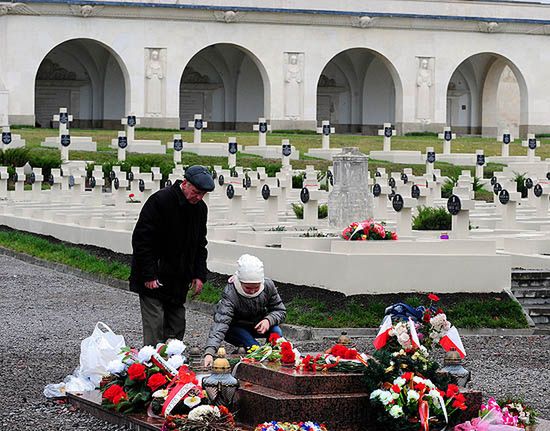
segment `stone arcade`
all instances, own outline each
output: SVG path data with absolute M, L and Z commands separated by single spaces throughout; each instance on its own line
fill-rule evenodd
M 0 45 L 0 127 L 12 124 L 51 127 L 53 116 L 61 105 L 73 116 L 72 127 L 120 127 L 120 119 L 132 111 L 141 121 L 141 127 L 186 128 L 195 114 L 200 114 L 210 130 L 230 129 L 251 130 L 260 118 L 266 118 L 273 129 L 314 129 L 324 120 L 338 131 L 376 134 L 383 123 L 392 123 L 397 134 L 426 130 L 439 132 L 447 125 L 455 132 L 499 136 L 505 128 L 515 137 L 550 131 L 546 69 L 550 60 L 531 53 L 547 51 L 550 8 L 547 4 L 507 2 L 471 2 L 406 0 L 365 2 L 350 0 L 345 3 L 294 1 L 283 8 L 274 0 L 253 7 L 243 0 L 235 0 L 230 6 L 220 0 L 194 2 L 192 6 L 168 0 L 157 2 L 96 2 L 92 5 L 78 5 L 59 0 L 44 2 L 33 0 L 23 3 L 1 3 L 0 30 L 4 43 Z M 39 28 L 49 37 L 26 38 L 28 28 Z

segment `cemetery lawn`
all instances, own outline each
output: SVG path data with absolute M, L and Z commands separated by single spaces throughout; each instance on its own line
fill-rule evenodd
M 28 159 L 32 167 L 42 167 L 47 175 L 50 168 L 60 166 L 60 152 L 55 149 L 40 147 L 40 143 L 47 137 L 57 135 L 57 129 L 21 127 L 13 127 L 15 133 L 21 134 L 27 142 L 27 150 L 9 150 L 12 154 L 0 155 L 0 165 L 22 166 Z M 117 136 L 117 130 L 93 129 L 95 130 L 71 129 L 73 136 L 91 136 L 98 145 L 98 152 L 70 151 L 71 160 L 87 160 L 90 167 L 94 164 L 102 164 L 106 173 L 110 171 L 112 165 L 117 164 L 117 150 L 110 147 L 110 141 Z M 321 147 L 321 137 L 313 132 L 301 131 L 280 131 L 267 134 L 267 145 L 280 145 L 282 139 L 288 138 L 300 152 L 300 160 L 292 161 L 293 168 L 304 169 L 306 165 L 314 165 L 317 170 L 325 171 L 331 163 L 328 161 L 304 156 L 310 148 Z M 475 153 L 475 149 L 483 149 L 487 156 L 500 155 L 501 144 L 494 139 L 468 136 L 456 138 L 452 145 L 452 153 Z M 171 148 L 166 155 L 150 155 L 128 154 L 126 163 L 120 164 L 123 170 L 129 170 L 129 166 L 140 166 L 143 171 L 148 171 L 151 166 L 159 166 L 165 178 L 174 166 Z M 331 137 L 331 147 L 338 148 L 349 146 L 358 147 L 362 152 L 367 153 L 373 150 L 382 150 L 384 137 L 374 136 L 337 134 Z M 438 153 L 442 152 L 442 142 L 435 136 L 397 136 L 392 139 L 392 150 L 416 150 L 425 152 L 426 147 L 433 146 Z M 257 145 L 257 132 L 212 132 L 204 131 L 203 142 L 227 142 L 228 137 L 236 135 L 239 145 Z M 237 157 L 237 165 L 254 169 L 259 166 L 265 166 L 268 174 L 272 176 L 280 169 L 281 164 L 280 160 L 263 159 L 258 156 L 239 153 Z M 165 143 L 171 141 L 174 133 L 181 133 L 184 141 L 192 141 L 192 131 L 136 129 L 136 139 L 158 139 Z M 379 167 L 385 168 L 387 172 L 399 172 L 408 167 L 412 168 L 415 175 L 425 174 L 425 165 L 404 165 L 370 159 L 369 168 L 372 174 Z M 207 166 L 220 165 L 227 168 L 227 157 L 211 157 L 199 156 L 189 153 L 182 153 L 183 165 L 202 164 Z M 443 176 L 459 175 L 462 169 L 469 170 L 474 174 L 474 167 L 462 167 L 436 161 L 435 168 L 440 169 Z M 541 138 L 541 147 L 537 149 L 537 155 L 543 158 L 550 157 L 550 138 Z M 526 155 L 526 150 L 519 140 L 510 144 L 510 155 Z M 502 170 L 502 165 L 488 163 L 485 167 L 485 177 L 490 178 L 495 170 Z
M 364 295 L 345 296 L 339 293 L 313 287 L 276 283 L 288 312 L 286 323 L 300 326 L 334 328 L 350 328 L 354 327 L 377 328 L 383 318 L 385 307 L 392 303 L 405 302 L 413 306 L 428 305 L 426 295 L 420 294 Z M 93 246 L 69 244 L 50 237 L 17 231 L 4 227 L 0 227 L 0 246 L 5 248 L 53 262 L 63 264 L 92 274 L 106 276 L 126 281 L 130 272 L 130 256 Z M 513 329 L 529 327 L 518 303 L 512 300 L 504 292 L 499 294 L 441 294 L 439 304 L 445 311 L 450 321 L 459 328 L 508 328 Z M 221 297 L 221 293 L 227 282 L 228 275 L 211 273 L 198 300 L 212 304 L 216 303 Z

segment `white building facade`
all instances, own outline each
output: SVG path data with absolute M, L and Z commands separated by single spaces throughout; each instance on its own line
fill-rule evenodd
M 76 127 L 119 127 L 121 117 L 132 114 L 141 118 L 141 127 L 184 128 L 195 113 L 201 113 L 211 129 L 250 129 L 260 116 L 268 118 L 274 129 L 313 129 L 323 120 L 330 120 L 339 132 L 374 133 L 385 122 L 392 122 L 399 133 L 418 131 L 440 131 L 448 124 L 457 132 L 495 136 L 507 127 L 515 136 L 550 132 L 550 4 L 505 1 L 397 0 L 348 1 L 308 0 L 265 1 L 239 0 L 189 0 L 188 4 L 159 1 L 154 3 L 109 1 L 69 2 L 58 0 L 42 0 L 0 5 L 0 123 L 49 127 L 59 107 L 68 107 Z

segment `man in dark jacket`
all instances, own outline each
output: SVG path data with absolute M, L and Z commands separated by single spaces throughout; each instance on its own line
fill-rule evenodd
M 254 256 L 246 254 L 239 257 L 237 270 L 223 291 L 222 298 L 218 303 L 206 345 L 204 357 L 204 364 L 207 368 L 212 365 L 214 356 L 223 340 L 237 346 L 242 346 L 248 349 L 254 345 L 258 345 L 257 337 L 268 337 L 272 332 L 282 337 L 282 332 L 279 326 L 284 320 L 286 316 L 286 309 L 272 280 L 264 277 L 263 261 Z
M 190 284 L 196 296 L 200 293 L 207 274 L 206 262 L 207 258 L 206 240 L 207 206 L 202 200 L 206 193 L 213 190 L 215 186 L 211 174 L 203 166 L 190 166 L 185 173 L 185 179 L 154 193 L 144 204 L 132 235 L 133 252 L 130 279 L 130 290 L 139 293 L 143 327 L 144 344 L 153 346 L 170 338 L 182 339 L 185 332 L 185 309 L 184 305 Z

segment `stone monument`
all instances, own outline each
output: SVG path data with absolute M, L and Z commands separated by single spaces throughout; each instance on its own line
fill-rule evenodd
M 333 159 L 334 167 L 334 187 L 328 198 L 328 210 L 329 224 L 331 227 L 342 228 L 354 221 L 361 221 L 373 216 L 373 197 L 368 188 L 368 157 L 356 148 L 352 147 L 344 147 L 341 154 L 335 155 Z

